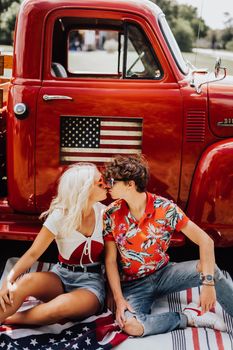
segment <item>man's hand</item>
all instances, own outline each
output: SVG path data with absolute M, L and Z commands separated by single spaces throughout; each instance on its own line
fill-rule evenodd
M 216 295 L 215 286 L 205 285 L 203 285 L 202 288 L 200 296 L 200 299 L 199 306 L 201 306 L 202 312 L 202 314 L 208 311 L 214 307 L 215 307 L 216 303 Z
M 134 311 L 130 304 L 123 298 L 116 300 L 116 320 L 120 327 L 121 328 L 125 327 L 124 326 L 125 320 L 126 322 L 124 312 L 127 310 L 131 312 L 135 312 Z

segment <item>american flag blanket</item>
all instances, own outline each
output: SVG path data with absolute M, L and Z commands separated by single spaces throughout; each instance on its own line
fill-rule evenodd
M 96 315 L 88 318 L 81 322 L 64 322 L 48 326 L 34 327 L 7 326 L 3 325 L 0 326 L 0 350 L 58 350 L 70 349 L 91 350 L 110 349 L 114 347 L 117 350 L 141 350 L 142 348 L 148 350 L 233 350 L 233 319 L 222 310 L 218 303 L 215 310 L 223 318 L 227 325 L 228 331 L 227 333 L 220 332 L 205 328 L 188 328 L 184 330 L 178 330 L 165 334 L 150 336 L 143 338 L 131 338 L 122 333 L 114 322 L 112 314 L 108 311 L 100 315 Z M 180 311 L 191 301 L 197 302 L 200 290 L 197 287 L 189 290 L 178 293 L 174 293 L 166 297 L 162 298 L 153 306 L 152 313 L 158 313 L 168 311 Z M 30 271 L 48 271 L 52 266 L 48 263 L 37 262 L 32 267 Z M 18 258 L 11 258 L 6 263 L 2 273 L 2 280 Z M 29 297 L 22 306 L 23 309 L 36 305 L 39 301 Z M 227 272 L 225 277 L 230 278 Z

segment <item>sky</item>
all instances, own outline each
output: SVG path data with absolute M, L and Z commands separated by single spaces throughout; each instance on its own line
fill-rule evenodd
M 224 12 L 229 12 L 232 18 L 233 16 L 233 0 L 182 0 L 178 0 L 176 1 L 180 4 L 186 4 L 191 5 L 198 8 L 198 13 L 205 21 L 208 26 L 213 29 L 223 29 L 224 27 L 224 18 L 225 20 Z

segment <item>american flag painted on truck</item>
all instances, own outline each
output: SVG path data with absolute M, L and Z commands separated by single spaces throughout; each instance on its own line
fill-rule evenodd
M 96 116 L 92 117 L 86 116 L 61 116 L 60 127 L 60 159 L 62 163 L 68 163 L 84 161 L 95 162 L 109 162 L 113 156 L 117 154 L 129 155 L 141 153 L 142 139 L 142 118 L 114 117 L 100 117 Z

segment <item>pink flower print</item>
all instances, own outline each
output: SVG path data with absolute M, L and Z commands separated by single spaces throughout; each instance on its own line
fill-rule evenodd
M 126 242 L 126 239 L 125 234 L 119 234 L 118 236 L 117 234 L 116 240 L 117 244 L 122 245 L 120 246 L 124 246 Z
M 125 231 L 124 232 L 126 231 L 126 227 L 125 224 L 121 223 L 118 227 L 120 232 L 121 231 Z

